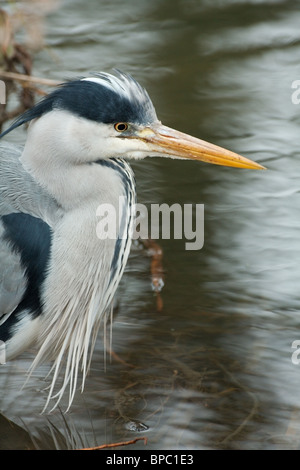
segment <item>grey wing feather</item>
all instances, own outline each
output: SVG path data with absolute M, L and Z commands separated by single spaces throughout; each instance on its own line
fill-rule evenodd
M 4 227 L 1 221 L 1 216 L 7 215 L 12 213 L 23 212 L 42 219 L 51 227 L 60 216 L 62 211 L 55 200 L 45 191 L 23 167 L 19 159 L 23 150 L 9 144 L 0 144 L 0 325 L 3 324 L 12 311 L 14 310 L 21 300 L 26 288 L 26 278 L 24 269 L 22 265 L 20 256 L 5 238 L 5 232 Z
M 51 226 L 60 217 L 62 210 L 59 206 L 54 198 L 43 188 L 38 184 L 35 180 L 23 167 L 19 159 L 23 150 L 10 144 L 0 144 L 0 216 L 6 215 L 15 212 L 23 212 L 42 219 Z

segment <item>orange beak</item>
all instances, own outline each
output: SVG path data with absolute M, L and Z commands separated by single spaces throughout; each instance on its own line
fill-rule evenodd
M 149 149 L 156 155 L 196 160 L 218 165 L 236 167 L 250 169 L 266 169 L 261 165 L 235 153 L 207 142 L 165 126 L 160 123 L 156 123 L 140 130 L 136 133 L 135 138 L 139 138 L 149 145 Z

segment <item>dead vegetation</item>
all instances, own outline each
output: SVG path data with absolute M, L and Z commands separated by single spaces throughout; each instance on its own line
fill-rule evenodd
M 36 96 L 42 96 L 48 92 L 41 87 L 55 86 L 59 83 L 57 81 L 34 77 L 32 75 L 34 53 L 44 47 L 43 36 L 43 16 L 56 6 L 57 1 L 40 1 L 32 0 L 23 3 L 10 2 L 9 7 L 9 12 L 0 8 L 0 78 L 5 84 L 1 98 L 0 111 L 0 130 L 2 130 L 4 123 L 16 117 L 27 109 L 33 106 Z M 17 36 L 23 38 L 17 40 Z

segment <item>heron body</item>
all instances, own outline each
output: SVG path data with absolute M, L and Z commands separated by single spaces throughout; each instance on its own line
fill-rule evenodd
M 154 107 L 147 93 L 131 76 L 119 72 L 116 76 L 104 73 L 96 74 L 90 77 L 65 83 L 17 119 L 2 136 L 25 123 L 30 123 L 26 142 L 23 150 L 1 143 L 0 172 L 0 338 L 5 344 L 7 361 L 14 358 L 32 345 L 36 345 L 37 351 L 31 370 L 45 361 L 52 361 L 52 381 L 46 406 L 55 395 L 55 407 L 68 387 L 70 407 L 77 387 L 77 377 L 81 373 L 83 386 L 98 329 L 111 308 L 115 292 L 123 273 L 130 250 L 130 236 L 134 223 L 134 204 L 136 199 L 134 175 L 127 161 L 152 156 L 160 156 L 200 160 L 211 163 L 248 168 L 262 168 L 260 165 L 231 152 L 163 126 L 158 120 Z M 113 238 L 97 235 L 97 208 L 104 203 L 112 204 L 119 216 L 117 237 Z M 63 382 L 57 393 L 54 386 L 63 369 Z

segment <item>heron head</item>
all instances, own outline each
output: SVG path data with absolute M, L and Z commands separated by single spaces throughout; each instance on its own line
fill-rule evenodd
M 39 148 L 49 144 L 54 152 L 62 154 L 76 163 L 88 163 L 99 160 L 118 157 L 139 159 L 149 156 L 157 156 L 197 160 L 209 163 L 220 165 L 253 169 L 263 169 L 261 165 L 230 151 L 162 125 L 158 119 L 152 102 L 146 90 L 131 76 L 117 71 L 116 75 L 105 73 L 96 73 L 90 77 L 69 81 L 61 85 L 32 108 L 19 117 L 8 130 L 3 133 L 0 137 L 26 122 L 33 121 L 35 141 L 40 141 Z

